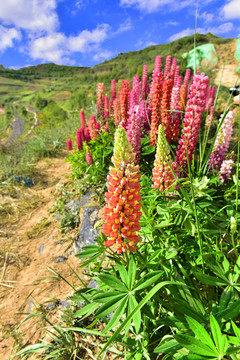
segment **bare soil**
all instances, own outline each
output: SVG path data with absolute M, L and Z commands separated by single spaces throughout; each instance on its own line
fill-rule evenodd
M 75 256 L 71 244 L 75 234 L 70 232 L 66 235 L 60 233 L 57 222 L 53 220 L 49 212 L 55 200 L 52 195 L 57 186 L 64 183 L 70 172 L 70 165 L 63 158 L 39 162 L 38 169 L 43 175 L 43 184 L 37 185 L 30 189 L 22 190 L 26 192 L 26 196 L 35 198 L 32 206 L 10 221 L 5 221 L 0 227 L 0 360 L 9 360 L 12 353 L 12 344 L 16 346 L 38 340 L 41 334 L 36 331 L 38 327 L 26 322 L 22 329 L 26 334 L 24 340 L 15 326 L 26 317 L 28 312 L 50 301 L 63 301 L 71 294 L 72 290 L 66 283 L 54 275 L 48 268 L 52 268 L 68 280 L 74 279 L 68 264 L 80 274 L 78 267 L 79 261 Z M 58 256 L 65 256 L 69 256 L 66 262 L 55 263 L 54 259 Z M 87 280 L 86 276 L 81 276 L 83 280 Z

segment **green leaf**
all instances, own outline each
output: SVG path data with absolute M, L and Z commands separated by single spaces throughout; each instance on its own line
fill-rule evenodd
M 96 302 L 101 303 L 105 303 L 109 301 L 109 298 L 119 297 L 118 296 L 122 294 L 118 291 L 111 291 L 113 292 L 107 291 L 109 292 L 105 292 L 97 295 L 93 297 L 93 301 Z M 123 291 L 122 296 L 126 295 L 125 291 L 124 293 Z
M 217 321 L 211 313 L 210 315 L 210 321 L 211 329 L 213 337 L 215 343 L 219 353 L 221 353 L 222 345 L 223 340 L 221 330 Z
M 128 288 L 129 279 L 128 278 L 128 274 L 125 267 L 117 260 L 114 262 L 116 262 L 116 266 L 119 272 L 122 282 L 127 285 Z
M 239 279 L 240 269 L 240 255 L 239 255 L 236 263 L 234 267 L 233 274 L 233 282 L 236 283 L 237 283 L 238 279 Z
M 217 320 L 222 321 L 220 322 L 231 320 L 237 317 L 240 313 L 240 300 L 237 300 L 229 306 L 223 311 L 219 312 L 216 314 L 215 315 Z
M 141 314 L 140 310 L 135 314 L 133 316 L 133 321 L 136 331 L 136 333 L 139 333 L 140 328 L 141 324 Z M 130 295 L 129 298 L 129 313 L 132 313 L 134 309 L 138 306 L 138 304 L 134 296 L 132 295 Z
M 99 309 L 95 314 L 95 317 L 98 318 L 103 317 L 109 314 L 115 310 L 118 306 L 119 303 L 123 301 L 126 297 L 126 294 L 122 294 L 118 296 L 116 296 L 110 300 L 102 306 Z
M 44 344 L 34 344 L 36 345 L 31 345 L 26 347 L 18 352 L 17 354 L 13 356 L 13 358 L 29 353 L 36 353 L 47 349 L 52 347 L 52 345 Z
M 165 281 L 158 284 L 148 292 L 146 296 L 142 299 L 136 308 L 128 316 L 114 333 L 104 346 L 100 352 L 98 356 L 98 357 L 106 350 L 110 343 L 112 343 L 126 326 L 127 326 L 135 314 L 163 287 L 171 284 L 174 285 L 178 285 L 182 286 L 182 284 L 177 282 L 167 281 Z
M 184 335 L 180 334 L 182 335 L 174 335 L 174 337 L 181 345 L 189 350 L 195 354 L 200 355 L 207 356 L 211 356 L 216 358 L 216 354 L 218 357 L 218 354 L 215 348 L 215 352 L 211 349 L 205 344 L 193 337 L 189 335 Z
M 122 291 L 126 291 L 126 293 L 128 289 L 126 287 L 116 276 L 105 274 L 98 276 L 101 281 L 110 287 L 114 289 Z
M 228 305 L 231 300 L 233 293 L 233 288 L 231 286 L 227 286 L 223 291 L 223 292 L 220 299 L 219 306 L 219 311 L 222 311 L 226 309 Z
M 104 333 L 105 333 L 111 330 L 120 320 L 122 316 L 127 305 L 127 296 L 120 304 L 118 308 L 114 314 L 111 318 L 103 332 Z
M 205 329 L 199 322 L 194 319 L 190 317 L 186 317 L 186 319 L 188 323 L 190 328 L 194 333 L 199 340 L 203 343 L 210 347 L 213 351 L 217 351 L 216 350 L 215 346 L 210 336 Z
M 240 330 L 232 320 L 231 323 L 235 334 L 239 341 L 240 341 Z
M 218 278 L 211 276 L 196 272 L 194 272 L 194 276 L 200 281 L 205 284 L 213 286 L 224 286 L 229 285 L 229 282 L 224 280 L 222 280 Z
M 154 353 L 163 353 L 167 354 L 170 353 L 174 352 L 172 353 L 178 352 L 176 351 L 182 348 L 182 347 L 176 340 L 172 340 L 167 342 L 162 345 L 158 345 L 154 350 Z
M 131 290 L 135 281 L 136 273 L 136 266 L 134 256 L 131 254 L 130 256 L 128 272 L 129 288 L 129 290 Z
M 73 315 L 74 319 L 75 317 L 79 317 L 85 315 L 85 317 L 93 313 L 99 306 L 99 305 L 100 304 L 92 302 L 94 303 L 90 303 L 86 305 L 82 308 L 74 313 Z
M 196 231 L 196 228 L 194 223 L 195 222 L 191 221 L 188 217 L 184 222 L 183 224 L 187 232 L 192 236 L 194 236 Z
M 162 277 L 163 273 L 162 271 L 155 271 L 157 272 L 152 272 L 143 277 L 134 287 L 133 289 L 134 291 L 138 291 L 146 288 L 151 285 L 155 282 L 156 282 Z M 146 279 L 145 278 L 149 277 L 150 274 L 152 274 L 154 273 L 156 274 L 150 277 L 152 278 L 144 280 Z

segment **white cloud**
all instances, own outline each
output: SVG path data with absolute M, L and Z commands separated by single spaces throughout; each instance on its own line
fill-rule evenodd
M 86 54 L 95 51 L 97 51 L 101 43 L 107 38 L 110 27 L 108 24 L 103 24 L 92 30 L 93 31 L 84 30 L 76 36 L 71 36 L 67 37 L 64 33 L 53 33 L 31 40 L 29 49 L 30 55 L 32 59 L 40 59 L 43 61 L 48 61 L 60 64 L 66 63 L 73 64 L 73 61 L 70 60 L 70 55 L 77 52 Z M 101 50 L 102 55 L 96 54 L 97 57 L 106 58 L 113 56 L 109 51 L 105 51 Z
M 107 50 L 99 50 L 93 57 L 94 60 L 98 61 L 103 60 L 107 60 L 113 57 L 114 56 L 114 52 Z
M 240 16 L 240 1 L 238 0 L 232 0 L 229 2 L 223 7 L 222 12 L 223 16 L 228 19 L 239 18 Z
M 101 25 L 100 25 L 95 29 L 91 31 L 87 30 L 82 30 L 84 31 L 80 32 L 78 36 L 70 36 L 67 41 L 69 50 L 73 52 L 83 52 L 81 53 L 90 52 L 93 48 L 94 50 L 95 46 L 101 43 L 107 38 L 108 32 L 110 30 L 110 26 L 107 24 L 103 24 Z
M 0 10 L 0 18 L 4 25 L 13 25 L 18 28 L 34 31 L 36 32 L 43 31 L 51 32 L 56 30 L 59 24 L 58 17 L 56 11 L 57 4 L 57 0 L 7 0 L 5 1 L 1 1 Z
M 132 29 L 133 26 L 132 25 L 131 19 L 129 17 L 124 23 L 120 24 L 119 28 L 115 31 L 117 32 L 114 32 L 114 35 L 117 35 L 124 32 L 129 30 Z
M 229 23 L 225 23 L 218 26 L 205 28 L 197 28 L 197 32 L 203 34 L 210 32 L 215 35 L 218 35 L 227 33 L 232 30 L 233 30 L 234 27 L 232 23 L 228 22 Z M 171 41 L 173 41 L 186 36 L 193 35 L 195 31 L 195 29 L 187 28 L 173 35 L 168 39 Z
M 175 21 L 168 21 L 163 25 L 167 27 L 168 26 L 175 26 L 179 25 L 179 22 Z
M 19 31 L 14 28 L 7 28 L 1 25 L 0 26 L 0 51 L 3 51 L 9 47 L 11 47 L 14 45 L 13 42 L 15 40 L 19 40 L 21 39 L 21 35 L 20 31 Z
M 202 20 L 206 23 L 209 23 L 213 21 L 214 15 L 210 13 L 207 13 L 205 10 L 205 12 L 198 14 L 198 17 L 202 19 L 204 19 Z
M 172 1 L 174 0 L 121 0 L 120 3 L 121 7 L 122 6 L 132 7 L 133 6 L 138 8 L 143 11 L 146 11 L 148 14 L 157 10 L 162 6 L 167 5 L 174 2 Z

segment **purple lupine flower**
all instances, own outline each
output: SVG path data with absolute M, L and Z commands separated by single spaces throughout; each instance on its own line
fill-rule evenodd
M 234 162 L 232 159 L 228 159 L 230 160 L 223 160 L 223 162 L 222 162 L 219 174 L 219 180 L 224 183 L 228 181 L 228 180 L 231 176 L 231 173 Z
M 209 78 L 202 73 L 201 75 L 195 75 L 193 78 L 193 82 L 191 86 L 190 93 L 190 97 L 187 103 L 186 108 L 185 115 L 183 123 L 183 128 L 181 138 L 179 142 L 178 149 L 176 153 L 176 157 L 175 162 L 181 172 L 188 169 L 186 150 L 189 158 L 190 165 L 191 164 L 193 156 L 198 139 L 198 135 L 200 131 L 200 127 L 202 115 L 204 109 L 208 86 Z
M 229 147 L 233 130 L 233 120 L 234 116 L 232 111 L 229 111 L 225 118 L 219 131 L 213 147 L 213 150 L 210 156 L 208 164 L 208 168 L 210 172 L 214 170 L 219 170 L 227 152 Z M 223 114 L 222 114 L 219 120 L 220 123 L 223 116 Z

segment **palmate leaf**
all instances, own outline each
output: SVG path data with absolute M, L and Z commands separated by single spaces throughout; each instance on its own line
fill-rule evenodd
M 220 299 L 219 306 L 219 310 L 220 312 L 226 309 L 231 301 L 233 293 L 233 287 L 231 286 L 227 286 L 223 291 L 223 292 Z
M 116 297 L 122 294 L 118 291 L 109 291 L 107 292 L 101 293 L 96 295 L 96 296 L 93 297 L 93 301 L 96 302 L 100 303 L 104 303 L 108 302 L 111 298 Z M 123 296 L 126 293 L 122 293 Z
M 119 272 L 120 277 L 123 283 L 127 285 L 126 286 L 129 290 L 129 283 L 128 274 L 126 270 L 125 266 L 124 266 L 117 260 L 115 260 L 116 266 Z
M 124 291 L 127 292 L 128 290 L 124 284 L 115 276 L 106 274 L 102 274 L 104 275 L 99 275 L 98 277 L 101 281 L 107 285 L 112 288 L 120 291 Z
M 227 280 L 223 280 L 216 277 L 214 277 L 209 275 L 201 274 L 203 273 L 194 272 L 194 276 L 200 281 L 205 284 L 213 286 L 224 286 L 229 285 L 229 281 Z
M 141 324 L 141 314 L 140 310 L 135 314 L 133 316 L 133 320 L 134 326 L 136 330 L 136 333 L 139 333 L 140 328 Z M 138 304 L 134 296 L 132 295 L 129 296 L 128 309 L 128 313 L 130 313 L 131 314 L 135 308 L 136 308 Z
M 134 284 L 136 275 L 136 267 L 135 260 L 132 254 L 130 256 L 128 272 L 128 280 L 129 290 L 131 290 Z
M 203 343 L 195 338 L 189 335 L 184 335 L 180 334 L 178 335 L 174 335 L 174 337 L 178 342 L 180 344 L 187 349 L 193 353 L 199 355 L 206 356 L 210 356 L 214 358 L 218 357 L 218 353 L 216 349 L 212 349 L 207 345 Z
M 232 326 L 235 334 L 236 336 L 240 343 L 240 330 L 232 320 L 231 322 Z
M 99 305 L 100 304 L 92 302 L 94 303 L 90 303 L 85 306 L 79 310 L 74 313 L 73 315 L 74 319 L 76 317 L 80 317 L 84 315 L 84 317 L 86 317 L 93 313 L 99 306 Z
M 146 288 L 151 285 L 155 282 L 156 282 L 162 277 L 163 273 L 163 271 L 155 271 L 151 272 L 146 275 L 140 280 L 138 282 L 134 287 L 133 289 L 134 291 L 138 291 Z
M 199 322 L 192 318 L 188 317 L 186 317 L 186 319 L 188 323 L 190 328 L 201 342 L 205 344 L 214 351 L 216 350 L 215 346 L 210 336 L 205 329 Z
M 223 322 L 231 320 L 237 317 L 240 313 L 240 300 L 237 300 L 226 308 L 225 310 L 218 312 L 215 316 L 217 320 Z
M 240 270 L 240 254 L 239 256 L 234 267 L 232 281 L 233 279 L 233 283 L 237 283 L 239 278 Z
M 125 298 L 120 304 L 119 306 L 112 317 L 111 318 L 103 332 L 106 333 L 112 329 L 120 320 L 124 312 L 127 305 L 127 298 Z
M 103 317 L 115 311 L 115 310 L 122 301 L 125 301 L 126 297 L 126 294 L 122 294 L 117 296 L 116 296 L 112 298 L 102 306 L 101 307 L 95 314 L 94 316 L 97 318 Z
M 182 348 L 182 344 L 181 346 L 176 340 L 170 340 L 162 345 L 158 345 L 154 350 L 154 353 L 163 353 L 167 354 L 170 353 L 174 353 L 178 350 Z
M 223 335 L 222 335 L 220 327 L 217 321 L 211 313 L 210 317 L 211 333 L 212 331 L 213 338 L 219 353 L 223 352 L 221 351 L 223 346 Z

